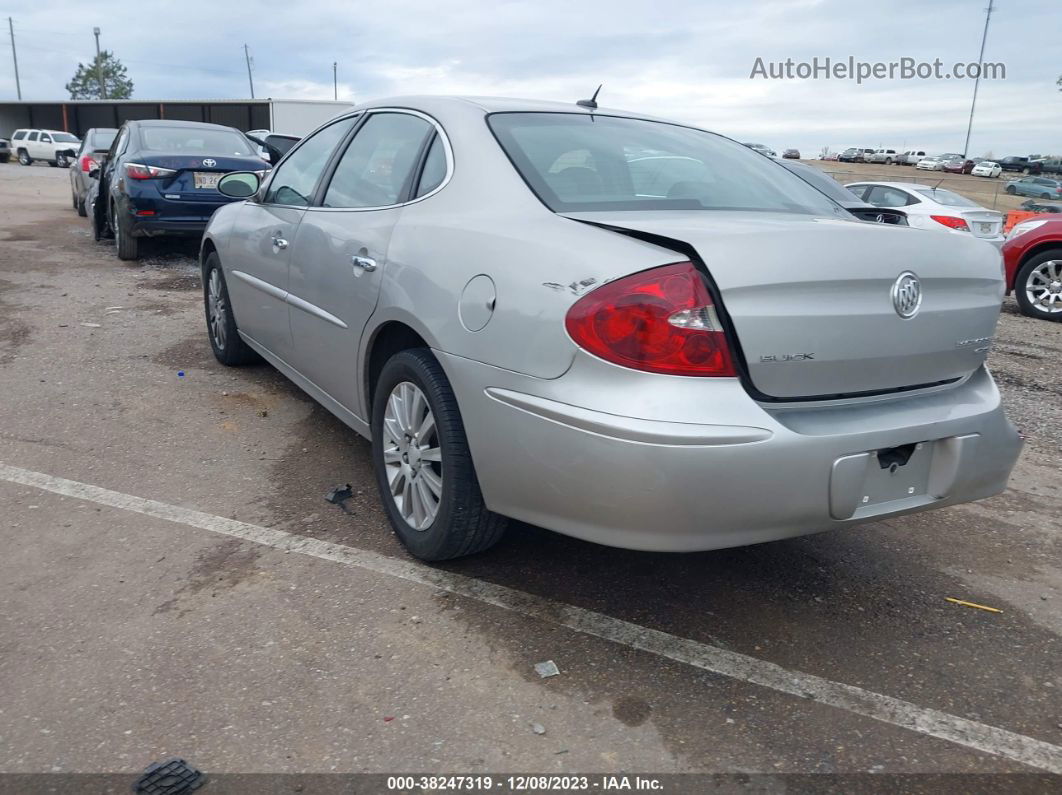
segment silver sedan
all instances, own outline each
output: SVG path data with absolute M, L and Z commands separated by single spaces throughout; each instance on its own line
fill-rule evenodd
M 218 359 L 229 366 L 267 360 L 361 436 L 371 439 L 376 478 L 392 526 L 413 555 L 432 561 L 478 552 L 497 542 L 511 518 L 603 544 L 646 550 L 705 550 L 784 538 L 982 498 L 1002 491 L 1022 445 L 985 366 L 1004 288 L 998 251 L 973 238 L 859 221 L 811 185 L 739 143 L 691 126 L 583 106 L 480 98 L 416 97 L 375 102 L 329 122 L 300 142 L 270 174 L 234 173 L 221 179 L 220 191 L 245 200 L 220 207 L 205 233 L 201 254 L 209 340 Z

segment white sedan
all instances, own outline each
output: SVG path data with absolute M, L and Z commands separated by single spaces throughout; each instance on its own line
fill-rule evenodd
M 983 161 L 975 165 L 970 174 L 977 176 L 996 178 L 1002 173 L 1002 169 L 1000 165 L 992 161 Z
M 915 169 L 937 171 L 942 171 L 944 167 L 945 158 L 939 157 L 927 157 L 917 162 Z
M 1005 238 L 1002 232 L 1004 214 L 980 206 L 971 200 L 952 191 L 919 184 L 884 182 L 863 182 L 845 185 L 847 188 L 869 204 L 879 207 L 902 210 L 907 214 L 909 226 L 935 230 L 947 230 L 972 235 L 1001 248 Z

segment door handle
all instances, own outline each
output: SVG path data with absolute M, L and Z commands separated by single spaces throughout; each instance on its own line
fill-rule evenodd
M 376 270 L 377 264 L 375 260 L 371 258 L 357 255 L 353 255 L 352 261 L 355 268 L 359 268 L 366 272 L 372 272 Z
M 288 241 L 280 236 L 279 233 L 273 235 L 271 239 L 273 246 L 279 249 L 286 249 L 288 245 Z

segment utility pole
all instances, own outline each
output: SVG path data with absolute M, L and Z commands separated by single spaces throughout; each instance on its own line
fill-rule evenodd
M 975 82 L 966 138 L 964 146 L 963 157 L 967 157 L 979 85 L 988 30 L 993 9 L 994 0 L 989 0 L 983 32 L 978 61 L 979 70 Z
M 251 58 L 250 60 L 248 45 L 244 44 L 245 55 L 250 91 L 251 100 L 255 98 L 254 91 L 251 67 Z
M 13 21 L 11 17 L 9 17 L 9 28 L 14 64 L 14 71 L 18 100 L 22 99 L 18 69 L 17 56 L 15 49 L 15 41 L 13 29 Z
M 337 78 L 337 62 L 333 62 L 333 74 L 334 96 L 335 101 L 338 99 Z
M 100 29 L 98 26 L 93 28 L 93 31 L 95 39 L 97 59 L 96 60 L 96 67 L 97 77 L 101 99 L 106 99 L 106 91 L 103 78 L 101 52 L 99 43 Z

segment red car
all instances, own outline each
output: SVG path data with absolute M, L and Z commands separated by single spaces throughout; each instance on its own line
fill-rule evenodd
M 1038 218 L 1031 218 L 1015 225 L 1011 230 L 1002 248 L 1005 267 L 1008 294 L 1014 292 L 1021 311 L 1027 316 L 1062 322 L 1062 217 L 1052 215 Z
M 942 169 L 947 172 L 963 174 L 970 174 L 975 164 L 973 160 L 969 159 L 956 158 L 945 162 Z

